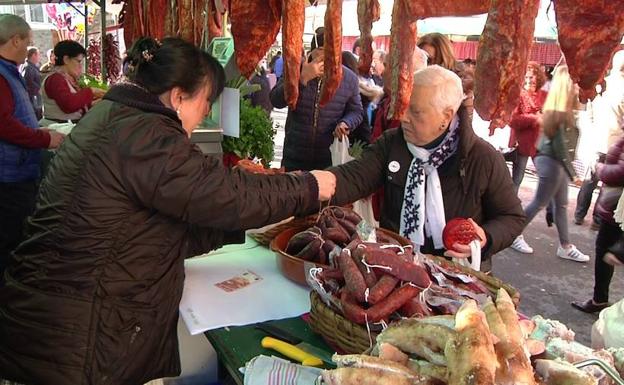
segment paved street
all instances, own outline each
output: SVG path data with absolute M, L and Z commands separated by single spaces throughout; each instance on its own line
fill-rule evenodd
M 582 251 L 592 257 L 590 262 L 583 264 L 558 258 L 556 252 L 558 241 L 556 227 L 546 227 L 544 212 L 540 213 L 524 232 L 525 239 L 536 251 L 531 255 L 522 254 L 508 248 L 494 256 L 493 274 L 517 288 L 521 294 L 520 310 L 527 315 L 540 314 L 547 318 L 557 319 L 565 323 L 577 333 L 577 340 L 583 343 L 590 344 L 590 329 L 597 316 L 585 314 L 571 307 L 570 302 L 574 300 L 585 300 L 591 296 L 593 287 L 594 244 L 596 232 L 589 229 L 591 219 L 589 214 L 584 225 L 576 226 L 572 222 L 578 188 L 570 186 L 569 193 L 568 218 L 571 241 Z M 286 109 L 273 111 L 272 116 L 279 128 L 275 140 L 275 156 L 273 167 L 279 167 L 282 155 Z M 536 177 L 527 172 L 520 190 L 520 197 L 524 207 L 532 200 L 536 186 Z M 616 269 L 611 288 L 611 300 L 616 301 L 624 297 L 624 269 Z

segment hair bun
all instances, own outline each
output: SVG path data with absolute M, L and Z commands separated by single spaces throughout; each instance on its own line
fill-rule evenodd
M 154 58 L 155 53 L 162 45 L 159 41 L 153 38 L 149 37 L 141 37 L 133 44 L 132 48 L 128 51 L 127 56 L 128 61 L 130 66 L 136 67 L 144 63 L 151 62 Z

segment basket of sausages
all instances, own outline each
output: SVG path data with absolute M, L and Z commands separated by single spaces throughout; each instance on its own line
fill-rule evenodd
M 353 240 L 360 240 L 363 234 L 371 231 L 359 215 L 350 208 L 344 207 L 331 206 L 322 210 L 319 215 L 307 217 L 303 220 L 293 222 L 274 237 L 270 244 L 271 249 L 276 252 L 278 268 L 285 276 L 296 283 L 307 285 L 306 273 L 313 267 L 319 267 L 330 268 L 332 263 L 330 255 L 333 250 L 337 250 L 347 247 Z M 385 243 L 406 246 L 411 245 L 408 240 L 392 232 L 382 229 L 376 229 L 376 237 Z
M 466 300 L 471 299 L 482 302 L 502 288 L 509 292 L 516 305 L 520 299 L 517 290 L 499 280 L 442 258 L 414 253 L 412 247 L 381 242 L 366 242 L 355 238 L 346 247 L 330 252 L 328 266 L 310 268 L 307 273 L 308 282 L 313 288 L 311 295 L 311 328 L 339 350 L 346 353 L 360 353 L 371 347 L 377 334 L 391 323 L 406 318 L 417 318 L 438 315 L 454 315 Z

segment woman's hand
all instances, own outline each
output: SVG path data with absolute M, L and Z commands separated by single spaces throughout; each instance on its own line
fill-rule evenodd
M 315 170 L 310 173 L 316 178 L 319 188 L 319 201 L 326 201 L 331 199 L 335 192 L 336 184 L 336 178 L 334 174 L 328 171 Z
M 101 99 L 104 95 L 105 95 L 106 91 L 102 90 L 103 89 L 91 87 L 91 90 L 93 94 L 93 100 Z
M 349 132 L 349 128 L 347 124 L 344 122 L 339 122 L 334 131 L 333 135 L 341 141 L 343 137 L 348 136 Z
M 454 250 L 447 250 L 444 254 L 445 256 L 453 258 L 467 258 L 471 256 L 470 246 L 462 244 L 456 243 L 452 246 Z M 468 219 L 474 228 L 480 240 L 481 250 L 487 245 L 487 237 L 483 228 L 478 225 L 472 218 L 468 218 Z

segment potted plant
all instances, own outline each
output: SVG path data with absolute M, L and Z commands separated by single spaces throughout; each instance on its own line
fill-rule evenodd
M 238 138 L 225 136 L 223 140 L 222 146 L 224 154 L 223 158 L 225 166 L 234 166 L 241 159 L 252 159 L 259 158 L 264 166 L 268 167 L 274 156 L 274 137 L 276 133 L 272 120 L 262 108 L 252 106 L 248 99 L 241 98 L 245 95 L 255 91 L 257 88 L 239 82 L 235 88 L 241 89 L 240 114 L 240 133 Z

